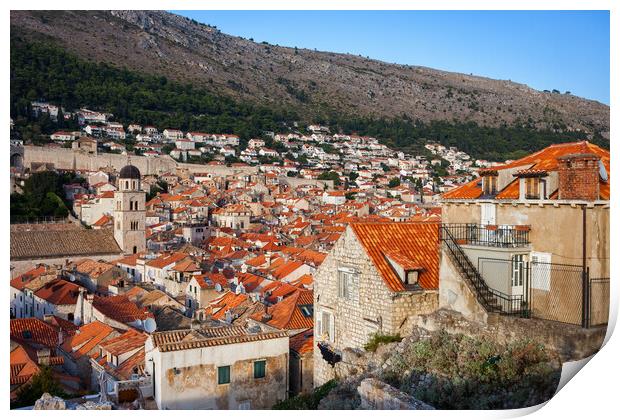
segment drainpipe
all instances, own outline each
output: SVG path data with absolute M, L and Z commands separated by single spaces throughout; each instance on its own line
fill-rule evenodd
M 588 294 L 589 290 L 588 289 L 586 272 L 587 268 L 586 257 L 586 242 L 587 238 L 586 219 L 586 205 L 584 204 L 580 207 L 582 207 L 582 327 L 587 329 L 588 325 L 588 320 L 587 318 L 589 313 L 588 302 L 589 304 Z

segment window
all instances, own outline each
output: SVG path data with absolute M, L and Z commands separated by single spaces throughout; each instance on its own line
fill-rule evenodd
M 538 178 L 533 177 L 531 178 L 527 178 L 525 179 L 526 185 L 526 198 L 529 199 L 538 199 L 540 198 L 540 194 L 539 187 L 540 183 Z
M 322 311 L 317 319 L 317 330 L 321 338 L 328 341 L 333 342 L 335 334 L 334 333 L 334 317 L 332 313 L 326 311 Z
M 313 316 L 313 305 L 309 304 L 305 304 L 303 305 L 299 305 L 299 308 L 301 312 L 304 317 L 309 318 Z
M 497 194 L 497 176 L 495 175 L 488 175 L 483 177 L 483 186 L 484 194 L 487 195 L 493 195 Z
M 263 361 L 255 361 L 254 364 L 254 378 L 256 379 L 260 378 L 264 378 L 266 374 L 266 361 L 262 360 Z
M 524 257 L 523 253 L 518 255 L 512 255 L 512 287 L 518 287 L 523 286 L 524 279 L 525 275 L 524 264 Z
M 230 366 L 220 366 L 222 367 L 218 367 L 218 384 L 229 384 L 230 382 Z
M 355 278 L 357 274 L 352 269 L 348 268 L 340 268 L 338 272 L 338 296 L 345 299 L 351 299 L 352 288 Z

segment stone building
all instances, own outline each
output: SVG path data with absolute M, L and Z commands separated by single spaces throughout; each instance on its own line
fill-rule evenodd
M 125 254 L 134 254 L 142 252 L 146 249 L 146 236 L 145 232 L 146 226 L 146 212 L 145 205 L 146 193 L 140 189 L 140 171 L 135 166 L 127 165 L 121 169 L 118 181 L 118 189 L 114 194 L 115 199 L 114 214 L 114 237 L 118 244 Z
M 145 342 L 145 371 L 152 381 L 154 399 L 159 409 L 267 409 L 287 397 L 289 342 L 287 332 L 256 332 L 240 327 L 223 327 L 219 328 L 192 329 L 153 333 Z
M 582 321 L 582 268 L 588 269 L 590 278 L 605 279 L 594 284 L 590 292 L 592 324 L 606 323 L 609 305 L 610 241 L 610 155 L 608 151 L 586 141 L 553 145 L 505 165 L 482 169 L 478 178 L 442 195 L 443 242 L 441 263 L 440 306 L 457 311 L 469 319 L 486 322 L 490 312 L 529 316 L 580 325 Z M 470 286 L 471 282 L 459 269 L 454 255 L 460 255 L 464 264 L 471 264 L 470 272 L 481 277 L 479 288 L 492 297 L 487 299 Z
M 114 238 L 111 230 L 107 229 L 96 230 L 83 228 L 73 223 L 56 223 L 52 224 L 29 224 L 11 225 L 10 238 L 10 255 L 12 274 L 16 276 L 29 270 L 38 264 L 45 264 L 49 266 L 63 266 L 76 259 L 89 258 L 96 260 L 112 261 L 122 256 L 122 252 Z
M 250 220 L 252 213 L 248 207 L 242 204 L 231 204 L 213 211 L 212 216 L 214 224 L 219 227 L 228 227 L 234 229 L 247 229 L 250 225 Z
M 332 360 L 337 359 L 344 348 L 362 348 L 375 333 L 386 334 L 406 334 L 418 315 L 433 312 L 438 306 L 439 268 L 439 225 L 435 223 L 354 223 L 349 225 L 319 268 L 314 277 L 314 385 L 318 386 L 333 378 Z

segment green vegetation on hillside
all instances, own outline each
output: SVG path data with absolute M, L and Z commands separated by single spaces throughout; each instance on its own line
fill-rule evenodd
M 153 124 L 162 129 L 166 127 L 192 131 L 202 131 L 218 133 L 235 133 L 246 139 L 259 136 L 264 131 L 278 131 L 283 128 L 278 122 L 295 120 L 299 116 L 288 111 L 237 103 L 230 99 L 212 94 L 206 90 L 187 84 L 172 82 L 164 77 L 152 76 L 115 68 L 105 63 L 98 64 L 82 60 L 60 48 L 51 44 L 42 42 L 26 43 L 14 35 L 11 40 L 11 115 L 18 127 L 26 125 L 30 119 L 30 102 L 41 99 L 60 105 L 69 110 L 85 107 L 112 113 L 115 120 L 125 123 Z
M 561 366 L 555 355 L 542 345 L 525 340 L 503 345 L 492 341 L 474 339 L 461 334 L 452 335 L 444 332 L 440 332 L 412 344 L 405 352 L 394 357 L 391 366 L 383 375 L 382 379 L 403 391 L 439 409 L 506 409 L 526 407 L 539 404 L 550 399 L 556 390 L 561 370 Z
M 181 130 L 232 133 L 239 135 L 244 140 L 259 136 L 266 131 L 285 131 L 297 121 L 301 127 L 308 123 L 328 124 L 334 132 L 354 133 L 376 137 L 395 149 L 413 153 L 424 153 L 423 145 L 428 142 L 438 142 L 447 146 L 454 146 L 476 158 L 495 160 L 514 159 L 552 144 L 585 138 L 582 132 L 560 132 L 535 130 L 532 120 L 514 126 L 482 127 L 472 122 L 467 123 L 440 121 L 425 123 L 404 115 L 388 119 L 345 114 L 337 110 L 315 106 L 316 115 L 299 116 L 296 111 L 273 105 L 268 107 L 247 102 L 239 102 L 221 95 L 216 95 L 204 88 L 173 82 L 162 76 L 148 75 L 113 67 L 105 63 L 95 63 L 84 60 L 46 41 L 27 42 L 16 35 L 11 36 L 11 116 L 14 120 L 16 131 L 26 140 L 42 141 L 44 135 L 62 127 L 52 121 L 32 118 L 30 110 L 30 102 L 42 99 L 72 110 L 83 106 L 114 114 L 114 119 L 123 123 L 151 124 L 161 128 L 176 128 Z M 596 133 L 592 141 L 609 149 L 609 141 Z M 62 124 L 75 126 L 74 120 Z M 555 130 L 563 130 L 567 127 L 557 126 Z
M 69 213 L 69 209 L 63 200 L 64 194 L 63 184 L 67 184 L 84 182 L 81 178 L 68 174 L 61 175 L 50 171 L 45 171 L 32 174 L 25 182 L 23 188 L 23 194 L 13 193 L 10 199 L 10 218 L 12 223 L 32 221 L 37 219 L 50 217 L 59 218 L 67 217 Z

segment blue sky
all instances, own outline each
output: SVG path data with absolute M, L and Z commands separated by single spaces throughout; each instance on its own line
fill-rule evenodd
M 524 83 L 536 89 L 556 89 L 609 104 L 610 88 L 610 43 L 609 12 L 603 11 L 172 11 L 202 22 L 216 26 L 225 33 L 284 46 L 357 54 L 393 63 L 418 65 Z

